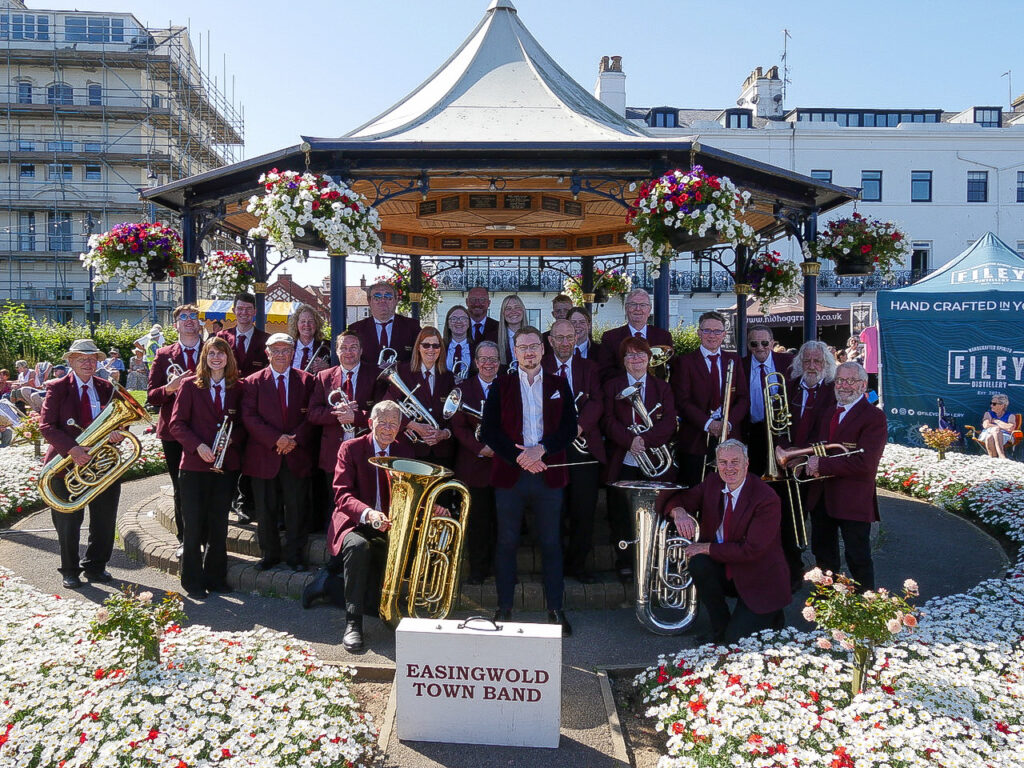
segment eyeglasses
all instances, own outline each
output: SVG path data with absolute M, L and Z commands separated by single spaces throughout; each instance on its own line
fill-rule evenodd
M 268 349 L 268 354 L 273 357 L 275 356 L 279 357 L 284 356 L 294 356 L 294 349 L 289 347 L 290 348 L 272 348 Z
M 377 300 L 391 300 L 395 298 L 395 295 L 392 293 L 382 293 L 379 292 L 371 294 L 371 298 Z
M 526 352 L 537 352 L 543 350 L 543 345 L 538 343 L 537 344 L 523 345 L 516 345 L 515 348 L 517 351 Z
M 486 365 L 499 364 L 500 362 L 499 357 L 485 356 L 477 356 L 476 359 L 478 365 Z
M 380 429 L 388 430 L 393 431 L 397 431 L 400 427 L 400 422 L 382 421 L 376 421 L 375 426 Z
M 703 329 L 699 329 L 699 333 L 706 335 L 715 336 L 721 335 L 725 333 L 725 329 L 705 329 L 701 328 Z
M 187 320 L 198 320 L 199 316 L 197 312 L 183 312 L 179 314 L 177 319 L 180 320 L 184 319 Z
M 442 345 L 436 342 L 421 342 L 419 346 L 423 349 L 440 349 Z
M 626 303 L 625 307 L 627 310 L 636 309 L 649 309 L 651 305 L 648 303 L 644 303 L 630 302 Z
M 571 335 L 549 336 L 550 339 L 555 342 L 574 342 L 576 338 L 575 334 Z
M 767 348 L 771 346 L 771 341 L 749 341 L 748 346 L 753 349 L 760 347 Z
M 637 351 L 632 352 L 628 352 L 624 354 L 624 359 L 632 359 L 647 358 L 648 356 L 647 352 Z
M 862 382 L 862 380 L 855 378 L 835 378 L 835 384 L 838 385 L 852 387 Z
M 1003 403 L 1000 401 L 993 401 L 989 403 L 992 406 L 1002 405 Z

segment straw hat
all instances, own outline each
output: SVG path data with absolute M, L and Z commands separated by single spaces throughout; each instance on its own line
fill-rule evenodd
M 75 354 L 90 355 L 96 358 L 98 361 L 106 359 L 106 354 L 100 351 L 94 342 L 90 339 L 78 339 L 72 343 L 67 353 L 63 354 L 63 359 L 68 360 L 70 356 Z

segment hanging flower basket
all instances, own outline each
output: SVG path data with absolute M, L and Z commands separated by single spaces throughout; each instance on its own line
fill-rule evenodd
M 213 251 L 202 265 L 202 276 L 205 281 L 210 296 L 215 299 L 230 298 L 241 292 L 251 292 L 255 277 L 255 268 L 248 254 L 240 251 Z
M 397 312 L 406 315 L 410 313 L 412 304 L 410 271 L 410 267 L 399 267 L 396 273 L 384 276 L 378 276 L 374 282 L 384 282 L 391 286 L 394 290 L 398 301 Z M 425 317 L 431 314 L 440 302 L 439 286 L 435 277 L 423 269 L 421 281 L 420 317 Z
M 816 241 L 805 245 L 806 255 L 832 261 L 835 265 L 835 272 L 839 275 L 865 275 L 877 272 L 884 278 L 891 277 L 897 269 L 901 268 L 909 251 L 907 237 L 894 223 L 880 221 L 855 212 L 850 217 L 830 221 L 819 235 Z
M 124 223 L 114 227 L 108 232 L 91 236 L 88 241 L 89 251 L 80 255 L 83 265 L 94 268 L 93 284 L 100 285 L 116 280 L 120 283 L 118 290 L 122 292 L 130 291 L 143 282 L 162 281 L 174 276 L 183 258 L 182 242 L 180 236 L 172 229 L 160 223 Z
M 777 251 L 763 251 L 752 258 L 748 266 L 747 279 L 751 286 L 753 293 L 761 303 L 763 313 L 768 314 L 771 306 L 782 300 L 796 297 L 802 285 L 802 277 L 799 267 L 793 262 L 785 258 Z
M 382 246 L 378 234 L 380 223 L 377 211 L 366 203 L 365 199 L 342 182 L 336 182 L 325 176 L 308 172 L 279 171 L 275 168 L 259 177 L 265 191 L 263 195 L 250 197 L 246 210 L 260 219 L 260 225 L 249 230 L 249 237 L 264 238 L 283 255 L 301 261 L 305 258 L 304 252 L 295 246 L 295 240 L 319 240 L 330 253 L 359 253 L 374 256 L 380 253 Z
M 595 303 L 604 303 L 612 296 L 625 296 L 632 288 L 632 281 L 629 275 L 617 269 L 604 270 L 595 268 L 594 277 Z M 563 284 L 563 291 L 573 302 L 574 306 L 582 306 L 585 301 L 582 289 L 582 275 L 577 273 L 574 277 L 566 279 Z
M 659 270 L 671 257 L 674 250 L 702 250 L 718 242 L 734 244 L 750 241 L 754 233 L 752 228 L 740 219 L 750 198 L 749 192 L 739 190 L 728 177 L 707 174 L 700 166 L 694 166 L 690 171 L 674 170 L 657 179 L 650 180 L 641 185 L 638 195 L 627 215 L 627 224 L 633 228 L 625 239 L 647 261 L 656 278 Z

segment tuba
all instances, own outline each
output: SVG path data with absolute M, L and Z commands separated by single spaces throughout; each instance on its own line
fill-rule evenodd
M 419 383 L 411 389 L 403 382 L 397 372 L 397 352 L 390 348 L 383 348 L 379 355 L 378 365 L 381 371 L 377 379 L 385 379 L 402 393 L 403 399 L 397 403 L 405 416 L 414 421 L 426 424 L 437 430 L 440 426 L 438 422 L 426 407 L 415 397 L 414 392 L 420 387 Z M 421 442 L 420 438 L 414 431 L 406 430 L 406 436 L 412 443 Z
M 668 532 L 672 522 L 656 513 L 656 502 L 659 491 L 677 489 L 682 486 L 670 483 L 646 481 L 621 481 L 612 484 L 629 492 L 635 515 L 636 540 L 618 542 L 620 550 L 634 544 L 635 598 L 635 612 L 640 623 L 653 633 L 663 635 L 675 635 L 686 631 L 696 619 L 698 610 L 697 589 L 688 572 L 685 549 L 691 542 L 677 534 L 673 536 Z
M 792 415 L 789 408 L 785 385 L 785 377 L 776 371 L 765 374 L 763 397 L 765 408 L 765 423 L 767 439 L 767 460 L 766 473 L 761 479 L 770 483 L 781 482 L 785 484 L 797 546 L 802 550 L 809 546 L 801 495 L 792 475 L 781 467 L 777 458 L 775 448 L 780 439 L 789 440 Z
M 114 384 L 114 391 L 110 402 L 90 425 L 79 436 L 76 444 L 90 451 L 90 462 L 80 467 L 68 456 L 55 456 L 41 468 L 38 486 L 41 499 L 56 512 L 73 513 L 84 507 L 121 477 L 141 455 L 142 449 L 139 439 L 125 428 L 137 421 L 152 423 L 145 409 L 121 386 Z M 108 435 L 117 430 L 124 430 L 124 440 L 118 446 L 107 442 Z M 73 419 L 68 419 L 68 426 L 77 426 Z
M 656 478 L 665 474 L 673 465 L 673 459 L 671 449 L 666 445 L 655 448 L 649 448 L 642 454 L 636 456 L 637 463 L 643 474 L 650 478 Z M 642 435 L 653 427 L 652 415 L 659 408 L 660 404 L 648 411 L 643 402 L 640 392 L 640 388 L 636 386 L 629 386 L 614 397 L 619 400 L 628 399 L 639 422 L 627 427 L 629 431 L 636 435 Z
M 461 482 L 449 479 L 453 473 L 444 467 L 424 461 L 389 456 L 369 458 L 369 462 L 389 475 L 391 497 L 387 556 L 381 591 L 380 618 L 391 627 L 395 628 L 402 616 L 438 619 L 450 613 L 459 584 L 458 576 L 470 503 L 469 491 Z M 433 515 L 433 508 L 441 494 L 452 489 L 461 497 L 458 518 Z M 402 613 L 403 590 L 405 609 Z

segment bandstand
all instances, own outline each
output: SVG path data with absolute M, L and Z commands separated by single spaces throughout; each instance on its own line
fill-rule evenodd
M 572 80 L 529 33 L 509 0 L 492 0 L 482 20 L 449 59 L 417 88 L 382 115 L 338 138 L 303 137 L 300 144 L 143 192 L 142 196 L 181 215 L 186 263 L 202 260 L 202 241 L 215 231 L 233 238 L 252 255 L 257 271 L 257 293 L 265 291 L 269 267 L 266 243 L 246 234 L 258 221 L 244 210 L 247 198 L 262 191 L 257 178 L 268 169 L 311 171 L 344 180 L 376 207 L 381 219 L 385 263 L 409 262 L 413 313 L 417 313 L 422 271 L 458 267 L 462 259 L 530 257 L 543 269 L 579 273 L 586 302 L 593 302 L 595 269 L 622 264 L 628 251 L 625 217 L 636 184 L 676 168 L 704 167 L 709 173 L 726 176 L 753 196 L 745 218 L 765 243 L 780 237 L 815 238 L 818 214 L 855 198 L 856 192 L 706 146 L 696 137 L 685 140 L 659 138 L 616 113 Z M 335 335 L 345 327 L 346 253 L 330 253 L 331 327 Z M 750 291 L 745 279 L 748 248 L 698 244 L 732 275 L 739 296 Z M 815 338 L 816 261 L 802 264 L 805 283 L 804 338 Z M 669 270 L 662 270 L 654 289 L 655 323 L 668 326 Z M 196 278 L 185 276 L 184 299 L 196 300 Z M 737 321 L 741 345 L 746 302 L 740 300 Z M 309 250 L 324 250 L 322 245 L 310 240 Z

